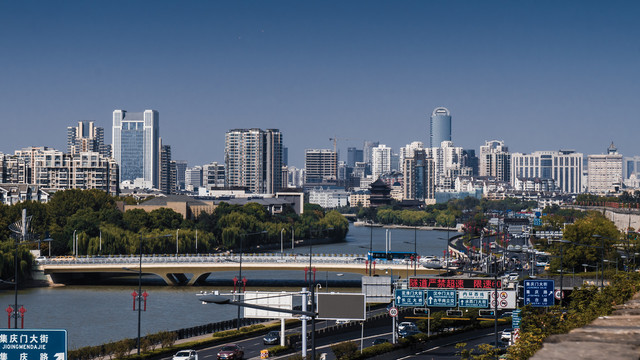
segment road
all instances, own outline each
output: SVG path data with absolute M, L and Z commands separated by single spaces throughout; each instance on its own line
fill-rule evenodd
M 425 349 L 418 351 L 414 354 L 403 357 L 400 359 L 435 359 L 440 360 L 459 359 L 455 345 L 462 342 L 467 343 L 467 348 L 476 347 L 480 344 L 491 343 L 494 339 L 493 328 L 462 333 L 432 340 Z M 336 334 L 316 339 L 316 354 L 327 353 L 326 359 L 331 360 L 335 358 L 330 348 L 331 345 L 350 340 L 360 345 L 361 333 L 361 328 L 356 327 L 345 331 L 336 332 Z M 258 336 L 236 342 L 245 350 L 245 359 L 260 359 L 260 350 L 270 347 L 263 344 L 262 336 Z M 391 322 L 387 325 L 365 328 L 362 342 L 365 347 L 371 346 L 374 339 L 379 338 L 391 339 Z M 199 360 L 216 359 L 216 355 L 222 345 L 198 350 Z M 287 333 L 300 332 L 300 327 L 287 330 Z M 318 330 L 326 325 L 324 321 L 319 321 L 317 325 Z M 285 358 L 291 355 L 286 355 L 272 359 Z M 164 359 L 171 359 L 170 356 Z M 311 350 L 309 345 L 309 355 Z M 505 328 L 501 325 L 500 329 Z

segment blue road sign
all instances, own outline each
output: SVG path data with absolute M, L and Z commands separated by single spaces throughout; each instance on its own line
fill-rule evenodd
M 6 330 L 0 330 L 0 359 L 29 359 L 40 360 L 44 359 L 49 360 L 67 360 L 67 330 L 39 329 L 8 329 Z
M 395 298 L 396 306 L 407 307 L 414 307 L 412 306 L 420 307 L 424 307 L 424 290 L 402 289 L 395 289 Z
M 427 290 L 426 297 L 427 307 L 456 307 L 456 290 Z
M 521 316 L 521 310 L 519 309 L 515 309 L 517 310 L 513 310 L 512 315 L 512 328 L 516 329 L 520 328 Z
M 525 280 L 524 285 L 524 305 L 530 304 L 535 307 L 548 307 L 554 305 L 554 280 Z

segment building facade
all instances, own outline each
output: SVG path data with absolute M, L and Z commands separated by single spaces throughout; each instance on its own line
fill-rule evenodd
M 202 186 L 208 189 L 217 188 L 223 188 L 225 183 L 225 165 L 217 162 L 212 162 L 208 164 L 203 165 Z
M 514 187 L 516 178 L 521 181 L 530 178 L 553 179 L 556 186 L 564 193 L 580 193 L 582 189 L 583 155 L 572 150 L 562 150 L 558 151 L 539 151 L 531 154 L 513 153 L 511 156 L 512 159 L 511 182 Z
M 322 183 L 336 181 L 338 177 L 337 168 L 337 152 L 329 149 L 305 149 L 305 184 Z
M 81 152 L 97 152 L 106 157 L 111 157 L 111 149 L 109 145 L 105 145 L 104 140 L 104 128 L 95 126 L 94 121 L 80 121 L 77 126 L 67 127 L 67 151 L 69 154 L 76 155 Z
M 417 200 L 424 201 L 435 198 L 434 167 L 435 167 L 433 159 L 427 156 L 425 149 L 414 149 L 410 157 L 405 157 L 403 168 L 404 179 L 403 186 L 403 199 L 408 200 Z
M 160 146 L 159 131 L 159 112 L 154 110 L 146 110 L 142 112 L 130 112 L 123 110 L 114 110 L 113 115 L 112 148 L 114 158 L 120 168 L 120 180 L 133 180 L 140 178 L 149 183 L 155 188 L 159 187 Z
M 380 178 L 382 175 L 391 171 L 392 155 L 392 149 L 383 144 L 381 144 L 371 149 L 372 155 L 371 169 L 374 180 Z
M 451 117 L 450 113 L 448 109 L 444 107 L 439 107 L 434 109 L 431 115 L 430 120 L 430 146 L 431 148 L 440 146 L 441 143 L 445 141 L 452 141 L 451 132 Z
M 591 155 L 587 155 L 587 189 L 589 193 L 598 194 L 615 193 L 619 191 L 622 185 L 623 159 L 622 155 L 618 153 L 613 142 L 607 150 L 607 154 Z
M 490 141 L 486 141 L 484 146 L 480 146 L 479 161 L 479 176 L 484 177 L 492 177 L 499 181 L 509 182 L 511 174 L 511 156 L 508 151 L 508 147 L 504 145 L 503 141 L 494 140 Z
M 33 147 L 16 151 L 13 156 L 5 156 L 0 173 L 11 175 L 4 177 L 3 183 L 34 185 L 43 188 L 60 190 L 73 189 L 99 189 L 114 195 L 119 194 L 119 176 L 118 167 L 113 158 L 105 157 L 97 152 L 81 152 L 76 155 L 67 154 L 55 149 Z
M 282 183 L 282 135 L 278 129 L 234 129 L 227 132 L 225 136 L 225 156 L 226 186 L 247 188 L 251 193 L 274 193 L 278 191 Z

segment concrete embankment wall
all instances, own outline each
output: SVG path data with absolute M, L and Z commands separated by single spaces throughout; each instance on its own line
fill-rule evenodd
M 530 359 L 537 360 L 597 359 L 636 360 L 640 358 L 640 293 L 637 293 L 631 300 L 624 304 L 616 307 L 615 311 L 609 316 L 600 317 L 587 326 L 573 330 L 566 334 L 549 336 L 545 341 L 543 347 Z
M 630 227 L 637 230 L 640 229 L 640 210 L 636 209 L 620 208 L 615 208 L 599 206 L 584 206 L 568 205 L 563 207 L 586 211 L 598 211 L 604 215 L 608 219 L 612 221 L 620 231 L 626 231 L 628 227 Z

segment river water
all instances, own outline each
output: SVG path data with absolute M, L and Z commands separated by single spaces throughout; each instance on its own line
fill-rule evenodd
M 24 318 L 25 328 L 64 329 L 68 330 L 69 348 L 74 349 L 137 336 L 137 312 L 132 310 L 133 300 L 131 293 L 137 289 L 137 282 L 132 280 L 131 285 L 107 286 L 67 286 L 19 290 L 18 304 L 23 305 L 27 311 Z M 146 312 L 142 313 L 141 330 L 142 336 L 164 330 L 175 330 L 235 318 L 236 312 L 234 307 L 212 304 L 202 305 L 194 295 L 201 290 L 213 290 L 209 287 L 181 287 L 157 286 L 147 281 L 144 289 L 149 293 Z M 346 242 L 337 244 L 313 245 L 313 253 L 340 253 L 367 254 L 372 239 L 373 251 L 384 251 L 386 239 L 390 237 L 391 251 L 413 251 L 415 238 L 417 251 L 421 255 L 441 255 L 445 248 L 447 231 L 424 231 L 409 229 L 390 229 L 387 237 L 387 229 L 376 227 L 356 227 L 351 224 Z M 248 279 L 291 278 L 304 278 L 304 272 L 273 271 L 242 272 Z M 328 284 L 336 280 L 358 279 L 359 275 L 351 274 L 321 273 L 316 275 L 319 282 L 326 280 Z M 14 291 L 3 289 L 0 293 L 0 305 L 14 304 Z M 296 247 L 293 252 L 303 254 L 310 252 L 309 247 Z M 215 278 L 233 277 L 236 273 L 214 273 Z M 279 290 L 300 291 L 296 289 L 254 288 L 250 290 Z M 290 239 L 285 241 L 286 252 L 292 252 Z

